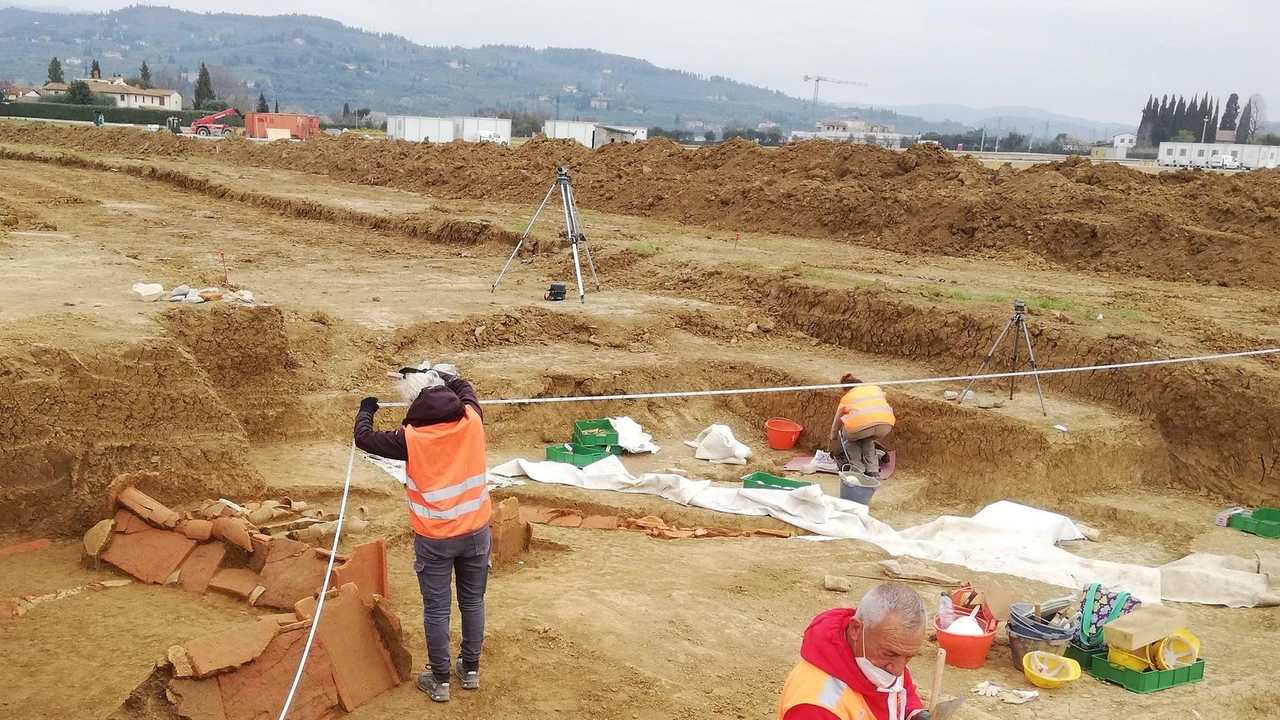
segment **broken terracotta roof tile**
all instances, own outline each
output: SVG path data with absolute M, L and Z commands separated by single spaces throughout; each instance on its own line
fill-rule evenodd
M 244 599 L 248 598 L 261 583 L 259 575 L 251 570 L 240 568 L 220 568 L 208 582 L 208 589 L 219 591 Z
M 218 571 L 227 554 L 227 546 L 220 542 L 209 542 L 197 545 L 179 567 L 180 573 L 179 583 L 183 589 L 200 595 L 207 591 L 211 580 Z
M 183 562 L 197 543 L 173 531 L 150 529 L 141 532 L 126 534 L 117 533 L 110 544 L 102 554 L 100 558 L 142 581 L 162 585 Z
M 212 533 L 213 537 L 233 544 L 249 552 L 253 552 L 253 546 L 251 541 L 247 523 L 238 518 L 230 517 L 220 517 L 212 521 Z
M 387 650 L 401 682 L 406 682 L 414 679 L 416 673 L 411 655 L 404 643 L 402 627 L 399 617 L 390 610 L 386 599 L 380 598 L 373 603 L 372 616 L 376 627 L 379 633 L 382 644 Z
M 633 526 L 649 529 L 654 528 L 664 528 L 668 526 L 660 517 L 652 516 L 648 516 L 634 520 L 629 523 Z
M 48 547 L 52 544 L 52 540 L 48 539 L 38 539 L 0 548 L 0 556 L 4 556 L 15 555 L 43 549 Z
M 520 507 L 520 516 L 527 522 L 535 524 L 546 524 L 554 517 L 551 513 L 544 509 L 538 508 L 532 508 Z
M 605 530 L 613 530 L 618 528 L 619 521 L 616 516 L 590 516 L 583 519 L 581 527 L 585 528 Z
M 201 542 L 209 540 L 212 536 L 212 530 L 213 524 L 211 521 L 202 519 L 191 519 L 182 521 L 177 529 L 187 537 Z
M 147 530 L 153 528 L 146 521 L 125 509 L 121 508 L 116 511 L 114 517 L 114 532 L 130 534 Z
M 217 676 L 226 720 L 274 720 L 283 708 L 300 661 L 307 637 L 307 631 L 286 632 L 282 630 L 267 645 L 257 659 L 242 666 L 235 671 Z M 330 655 L 317 643 L 313 645 L 291 706 L 288 720 L 318 720 L 329 717 L 339 702 Z
M 161 503 L 133 487 L 127 487 L 118 495 L 117 502 L 130 510 L 138 516 L 161 528 L 168 529 L 175 527 L 180 518 L 178 514 Z
M 95 569 L 99 566 L 100 556 L 112 539 L 115 524 L 113 519 L 107 519 L 99 522 L 86 532 L 82 541 L 82 565 L 89 569 Z
M 273 620 L 261 619 L 253 623 L 229 630 L 198 637 L 186 642 L 183 646 L 187 653 L 196 677 L 203 678 L 217 673 L 235 669 L 259 657 L 279 631 L 279 625 Z
M 300 599 L 315 595 L 322 587 L 328 563 L 318 557 L 311 546 L 300 542 L 277 537 L 271 544 L 261 575 L 261 583 L 266 589 L 256 603 L 260 606 L 285 610 L 292 609 Z
M 493 513 L 490 520 L 491 541 L 491 560 L 494 566 L 518 561 L 529 550 L 532 540 L 532 529 L 529 523 L 524 519 L 519 507 L 519 500 L 513 497 L 503 500 L 497 507 L 497 511 Z
M 355 586 L 348 584 L 335 591 L 326 599 L 316 635 L 333 665 L 333 676 L 343 709 L 350 712 L 369 699 L 399 684 L 400 678 L 387 649 L 383 646 L 369 607 L 362 601 Z
M 754 530 L 752 534 L 759 536 L 767 537 L 790 538 L 795 534 L 791 531 L 762 528 Z
M 355 584 L 359 591 L 362 599 L 367 603 L 372 603 L 374 594 L 384 597 L 389 597 L 390 589 L 388 579 L 387 552 L 385 539 L 378 539 L 374 541 L 356 546 L 351 553 L 351 558 L 341 566 L 334 569 L 331 585 L 337 588 L 349 583 Z
M 213 678 L 199 680 L 179 677 L 169 680 L 168 691 L 176 699 L 174 711 L 177 716 L 188 720 L 227 720 L 218 681 Z

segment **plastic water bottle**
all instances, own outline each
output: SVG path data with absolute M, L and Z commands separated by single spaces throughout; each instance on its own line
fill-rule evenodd
M 940 594 L 937 611 L 938 625 L 943 629 L 948 629 L 955 619 L 955 611 L 953 602 L 948 593 L 944 592 Z

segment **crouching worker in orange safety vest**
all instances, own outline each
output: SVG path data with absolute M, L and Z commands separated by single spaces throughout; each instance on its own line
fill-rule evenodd
M 818 615 L 805 631 L 800 650 L 801 660 L 785 680 L 777 720 L 930 720 L 930 715 L 921 702 L 906 663 L 919 654 L 926 632 L 926 614 L 923 602 L 915 591 L 899 583 L 884 583 L 868 592 L 855 609 L 837 608 Z
M 364 451 L 390 459 L 406 461 L 406 490 L 410 523 L 414 533 L 415 569 L 420 585 L 429 667 L 418 676 L 416 686 L 437 702 L 448 702 L 451 666 L 450 645 L 451 575 L 455 575 L 462 623 L 462 639 L 459 659 L 453 669 L 464 689 L 479 689 L 479 664 L 485 624 L 484 597 L 490 565 L 491 538 L 489 526 L 491 509 L 486 479 L 486 441 L 479 402 L 471 384 L 454 374 L 450 365 L 430 370 L 403 368 L 399 373 L 399 390 L 409 406 L 400 430 L 373 431 L 373 418 L 379 404 L 376 396 L 363 399 L 354 426 L 355 445 Z
M 890 433 L 896 423 L 895 415 L 882 389 L 874 385 L 864 385 L 849 389 L 841 399 L 834 417 L 830 434 L 828 450 L 839 466 L 845 466 L 872 479 L 879 480 L 879 461 L 875 443 Z M 841 379 L 841 384 L 856 384 L 862 381 L 847 373 Z

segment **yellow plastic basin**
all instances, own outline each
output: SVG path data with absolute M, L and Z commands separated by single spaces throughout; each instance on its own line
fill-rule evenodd
M 1057 655 L 1043 651 L 1033 651 L 1024 655 L 1022 662 L 1024 673 L 1028 680 L 1037 687 L 1048 689 L 1056 688 L 1066 682 L 1074 681 L 1080 677 L 1081 671 L 1077 661 Z

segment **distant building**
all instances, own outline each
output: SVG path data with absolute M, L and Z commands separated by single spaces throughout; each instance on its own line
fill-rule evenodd
M 80 79 L 89 85 L 91 92 L 114 99 L 117 107 L 174 110 L 182 110 L 182 99 L 180 94 L 174 90 L 160 89 L 143 89 L 127 85 L 123 78 L 118 76 L 107 80 L 84 78 Z M 65 83 L 48 83 L 41 89 L 43 93 L 56 96 L 65 94 L 69 86 Z
M 796 131 L 791 134 L 791 141 L 798 141 L 808 139 L 821 139 L 837 142 L 860 144 L 874 144 L 889 148 L 900 148 L 904 140 L 918 140 L 919 135 L 896 132 L 893 125 L 875 124 L 859 120 L 820 121 L 815 132 L 806 132 Z
M 1215 134 L 1214 142 L 1219 143 L 1235 143 L 1236 139 L 1236 130 L 1217 130 Z
M 609 110 L 610 101 L 607 97 L 601 96 L 597 96 L 591 99 L 590 104 L 591 108 L 595 110 Z
M 1122 133 L 1116 135 L 1112 138 L 1113 142 L 1113 147 L 1117 149 L 1128 149 L 1135 148 L 1137 143 L 1137 138 L 1136 134 L 1130 133 Z
M 1177 167 L 1209 167 L 1213 157 L 1220 155 L 1229 155 L 1235 158 L 1244 169 L 1277 168 L 1280 164 L 1280 147 L 1274 146 L 1217 143 L 1161 142 L 1158 151 L 1157 164 L 1162 166 Z
M 647 140 L 647 128 L 606 125 L 588 122 L 564 121 L 549 120 L 544 123 L 543 132 L 549 139 L 572 139 L 587 147 L 599 148 L 605 145 L 620 143 L 632 143 Z

